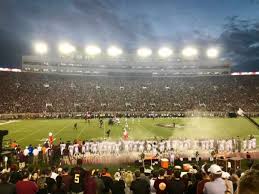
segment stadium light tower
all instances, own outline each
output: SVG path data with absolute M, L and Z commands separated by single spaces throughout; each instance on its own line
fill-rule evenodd
M 196 48 L 192 47 L 187 47 L 182 50 L 182 55 L 185 57 L 194 57 L 198 55 L 198 50 Z
M 60 43 L 59 46 L 59 52 L 64 55 L 68 55 L 74 52 L 76 51 L 74 50 L 76 50 L 74 46 L 69 43 Z
M 139 48 L 137 51 L 138 56 L 143 57 L 143 58 L 148 57 L 152 55 L 152 50 L 151 49 L 146 47 L 141 47 L 143 48 Z
M 208 58 L 217 58 L 219 54 L 219 50 L 216 48 L 211 48 L 207 49 L 206 53 Z
M 48 47 L 46 43 L 42 42 L 38 42 L 34 44 L 34 49 L 37 54 L 43 55 L 47 53 L 48 51 Z
M 85 49 L 85 53 L 90 56 L 95 56 L 101 54 L 102 51 L 101 48 L 97 47 L 99 46 L 92 45 L 88 45 L 90 46 L 86 46 Z
M 163 58 L 165 58 L 170 57 L 173 53 L 172 49 L 171 49 L 167 47 L 163 47 L 158 50 L 158 55 Z
M 112 57 L 116 57 L 122 54 L 123 52 L 121 48 L 114 46 L 112 46 L 107 49 L 107 54 Z

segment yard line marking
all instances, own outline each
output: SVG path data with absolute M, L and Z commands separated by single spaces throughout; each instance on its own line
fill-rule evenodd
M 9 120 L 9 121 L 1 123 L 0 122 L 0 126 L 3 125 L 9 124 L 12 123 L 20 122 L 20 120 Z
M 70 125 L 70 120 L 68 120 L 68 122 L 64 125 L 65 126 L 52 135 L 56 136 L 61 133 L 66 128 Z M 67 124 L 67 123 L 69 123 Z M 72 126 L 72 125 L 71 126 Z M 72 127 L 71 127 L 72 128 Z
M 87 125 L 84 125 L 86 126 L 81 129 L 79 134 L 78 134 L 76 139 L 78 139 L 82 133 L 87 127 Z

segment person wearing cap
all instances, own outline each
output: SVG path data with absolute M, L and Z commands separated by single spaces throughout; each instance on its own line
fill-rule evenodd
M 226 188 L 225 194 L 233 194 L 233 185 L 232 181 L 229 180 L 230 176 L 231 175 L 227 172 L 222 172 L 222 178 L 225 182 Z
M 196 192 L 196 194 L 203 194 L 203 191 L 205 183 L 210 182 L 209 171 L 208 173 L 209 166 L 208 164 L 204 164 L 201 169 L 202 173 L 202 179 L 199 183 L 198 181 Z
M 112 194 L 125 194 L 125 183 L 121 178 L 121 174 L 118 172 L 117 171 L 114 175 L 114 180 L 111 188 Z
M 221 177 L 222 177 L 222 171 L 220 167 L 221 166 L 215 165 L 217 164 L 212 164 L 208 170 L 210 173 L 211 178 L 211 182 L 209 182 L 205 183 L 203 193 L 206 194 L 225 194 L 226 190 L 227 190 L 225 182 Z

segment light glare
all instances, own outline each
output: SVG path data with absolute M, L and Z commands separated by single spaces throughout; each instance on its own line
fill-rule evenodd
M 198 55 L 198 50 L 196 48 L 192 47 L 188 47 L 184 48 L 182 52 L 183 56 L 188 57 L 193 57 Z
M 35 52 L 42 55 L 42 54 L 46 54 L 48 52 L 48 48 L 46 43 L 42 42 L 37 42 L 36 44 L 35 42 L 34 48 Z
M 96 56 L 94 55 L 99 55 L 101 53 L 101 49 L 97 46 L 93 45 L 90 45 L 85 48 L 85 52 L 87 55 Z
M 172 49 L 165 47 L 163 47 L 158 50 L 158 55 L 161 57 L 165 58 L 171 56 L 173 53 Z
M 206 55 L 210 58 L 214 58 L 218 57 L 219 53 L 219 50 L 215 48 L 209 48 L 206 53 L 208 54 Z
M 116 57 L 122 54 L 122 49 L 119 48 L 115 46 L 112 46 L 107 49 L 107 53 L 109 56 Z
M 59 46 L 59 51 L 61 54 L 65 54 L 66 55 L 70 54 L 76 50 L 74 46 L 68 43 L 61 43 Z
M 152 54 L 152 50 L 150 48 L 146 48 L 145 47 L 141 48 L 137 50 L 137 54 L 141 57 L 148 57 Z

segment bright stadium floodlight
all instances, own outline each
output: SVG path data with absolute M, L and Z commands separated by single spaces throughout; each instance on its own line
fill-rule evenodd
M 70 54 L 76 50 L 74 46 L 69 43 L 60 43 L 59 46 L 59 52 L 62 54 L 66 55 Z
M 87 55 L 94 56 L 101 54 L 102 51 L 101 48 L 97 47 L 99 46 L 92 45 L 87 46 L 85 48 L 85 52 Z
M 138 56 L 143 57 L 150 57 L 148 56 L 152 55 L 152 50 L 150 48 L 142 47 L 143 48 L 139 48 L 137 51 Z
M 219 50 L 216 48 L 211 48 L 207 49 L 206 53 L 208 58 L 217 58 L 219 54 Z
M 163 47 L 158 50 L 158 55 L 163 58 L 166 58 L 172 55 L 173 53 L 172 49 L 171 49 L 167 47 Z
M 115 46 L 112 46 L 107 49 L 107 54 L 112 57 L 116 57 L 122 54 L 123 53 L 122 49 L 119 48 Z
M 48 47 L 46 43 L 42 42 L 38 42 L 34 44 L 34 49 L 36 53 L 42 55 L 47 53 L 48 51 Z
M 192 47 L 187 47 L 182 50 L 182 55 L 185 57 L 193 57 L 198 55 L 198 50 L 196 48 Z

